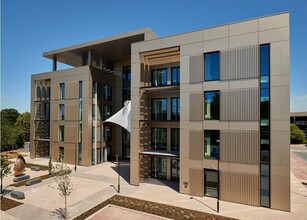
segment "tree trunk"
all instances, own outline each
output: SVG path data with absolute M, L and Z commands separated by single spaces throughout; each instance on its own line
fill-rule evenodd
M 67 209 L 67 200 L 66 196 L 64 196 L 65 198 L 65 220 L 69 219 L 68 218 Z

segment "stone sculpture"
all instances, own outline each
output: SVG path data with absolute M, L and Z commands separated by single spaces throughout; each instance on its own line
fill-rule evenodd
M 22 157 L 24 156 L 19 155 L 16 160 L 14 164 L 14 175 L 15 177 L 18 176 L 22 175 L 25 169 L 25 165 L 26 163 L 24 158 Z

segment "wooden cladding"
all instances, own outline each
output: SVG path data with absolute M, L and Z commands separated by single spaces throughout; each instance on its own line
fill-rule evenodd
M 232 172 L 228 172 L 222 171 L 220 174 L 220 196 L 221 200 L 256 206 L 259 206 L 259 175 L 255 174 L 247 173 Z
M 259 88 L 249 88 L 247 89 L 243 89 L 223 91 L 220 92 L 220 121 L 259 121 Z
M 252 45 L 254 46 L 249 46 L 238 48 L 224 50 L 220 52 L 220 80 L 245 79 L 250 78 L 254 78 L 259 77 L 259 45 Z
M 249 164 L 259 164 L 259 131 L 226 131 L 222 130 L 220 133 L 220 160 L 224 162 L 242 163 Z

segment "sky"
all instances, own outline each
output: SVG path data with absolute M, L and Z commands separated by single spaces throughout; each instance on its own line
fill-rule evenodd
M 42 57 L 42 53 L 48 51 L 80 43 L 94 40 L 146 27 L 150 27 L 159 37 L 182 33 L 205 28 L 286 11 L 290 12 L 290 112 L 307 111 L 307 0 L 174 0 L 48 0 L 1 0 L 1 99 L 0 108 L 14 108 L 21 112 L 30 111 L 30 83 L 31 75 L 44 72 L 52 71 L 52 60 Z M 66 66 L 59 65 L 60 69 Z

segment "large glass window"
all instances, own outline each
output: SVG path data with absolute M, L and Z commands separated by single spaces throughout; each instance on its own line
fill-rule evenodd
M 59 141 L 63 142 L 64 140 L 64 126 L 59 126 Z
M 82 98 L 82 81 L 79 81 L 79 98 Z
M 219 131 L 217 130 L 205 130 L 204 133 L 204 158 L 207 159 L 218 159 L 219 157 Z
M 151 115 L 152 120 L 167 120 L 167 99 L 165 98 L 161 98 L 163 99 L 152 99 L 152 103 L 151 110 L 152 114 Z
M 179 151 L 180 141 L 180 129 L 178 128 L 171 128 L 171 150 L 174 151 Z
M 60 104 L 59 106 L 60 110 L 60 120 L 64 120 L 65 108 L 64 104 Z
M 174 85 L 180 84 L 180 68 L 179 66 L 177 67 L 172 67 L 171 70 L 171 84 Z
M 167 129 L 165 128 L 152 128 L 151 131 L 151 148 L 157 150 L 166 150 L 167 148 Z
M 219 120 L 219 107 L 220 109 L 219 102 L 219 91 L 212 91 L 208 92 L 204 92 L 204 96 L 205 102 L 204 100 L 205 118 L 207 120 Z
M 60 86 L 60 99 L 65 99 L 65 83 L 61 83 Z
M 105 120 L 109 118 L 112 114 L 112 106 L 106 105 L 105 105 L 103 107 L 103 120 Z
M 93 81 L 92 90 L 92 96 L 93 98 L 97 97 L 97 92 L 98 86 L 96 81 Z
M 266 44 L 260 46 L 260 205 L 264 207 L 270 207 L 270 45 Z
M 153 178 L 160 179 L 166 179 L 167 175 L 167 167 L 166 158 L 151 157 L 151 175 Z
M 130 100 L 131 92 L 131 68 L 130 66 L 127 66 L 123 67 L 123 104 L 126 100 Z
M 180 120 L 180 98 L 178 97 L 174 98 L 171 98 L 171 120 Z
M 206 53 L 204 56 L 204 60 L 205 74 L 204 78 L 206 82 L 207 81 L 219 80 L 220 76 L 220 65 L 219 52 L 212 52 L 210 53 Z
M 180 161 L 178 160 L 171 160 L 171 179 L 172 181 L 176 181 L 179 182 L 180 172 Z
M 104 126 L 104 133 L 103 131 L 104 135 L 104 141 L 111 141 L 112 139 L 112 128 L 111 130 L 112 127 L 108 125 Z
M 218 172 L 214 170 L 207 170 L 206 168 L 205 173 L 205 196 L 217 198 L 218 196 L 219 185 L 218 182 Z
M 152 86 L 162 86 L 167 85 L 167 70 L 165 67 L 164 69 L 160 69 L 152 70 Z
M 64 160 L 64 147 L 59 147 L 59 162 L 63 162 Z
M 103 99 L 107 101 L 111 101 L 112 99 L 112 86 L 105 84 L 103 88 Z

